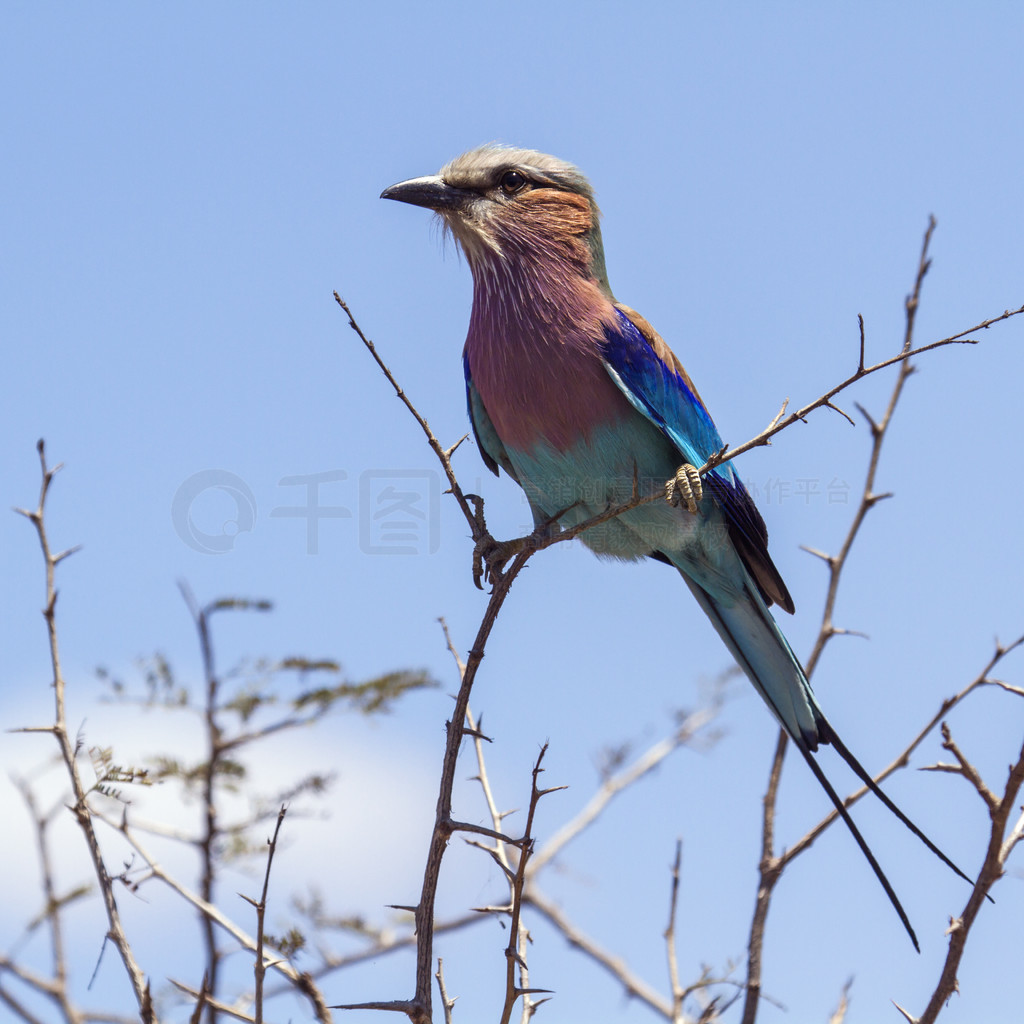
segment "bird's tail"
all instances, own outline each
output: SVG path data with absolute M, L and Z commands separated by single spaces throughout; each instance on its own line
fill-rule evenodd
M 911 924 L 892 886 L 844 804 L 813 755 L 819 744 L 830 744 L 861 780 L 890 811 L 939 858 L 958 875 L 973 885 L 974 881 L 959 868 L 884 792 L 837 735 L 818 704 L 803 669 L 756 589 L 748 583 L 746 595 L 728 606 L 717 600 L 685 574 L 681 573 L 699 603 L 736 660 L 800 752 L 854 838 L 875 874 L 918 951 L 919 945 Z

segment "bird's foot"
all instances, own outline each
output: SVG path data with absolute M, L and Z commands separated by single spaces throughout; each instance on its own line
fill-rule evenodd
M 474 547 L 473 560 L 473 580 L 478 589 L 483 589 L 481 580 L 493 585 L 503 578 L 505 564 L 525 549 L 529 538 L 518 538 L 507 541 L 499 541 L 488 535 L 479 539 Z
M 698 505 L 703 496 L 703 490 L 701 478 L 697 469 L 692 464 L 683 464 L 676 472 L 675 476 L 665 484 L 665 498 L 674 506 L 684 505 L 690 513 L 696 514 L 698 510 Z
M 505 565 L 525 548 L 530 538 L 519 538 L 508 541 L 498 541 L 489 533 L 484 516 L 484 502 L 480 496 L 473 494 L 466 494 L 467 499 L 474 507 L 474 535 L 475 543 L 473 555 L 472 570 L 474 583 L 478 589 L 483 589 L 482 580 L 492 585 L 502 578 Z

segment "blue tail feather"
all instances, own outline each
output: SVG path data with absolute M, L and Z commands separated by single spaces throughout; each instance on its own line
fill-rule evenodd
M 863 853 L 918 951 L 919 945 L 906 913 L 888 879 L 848 811 L 813 755 L 820 744 L 830 744 L 858 777 L 893 814 L 939 858 L 959 876 L 973 885 L 974 881 L 955 864 L 881 789 L 839 737 L 821 710 L 800 664 L 753 583 L 748 582 L 736 599 L 727 604 L 711 595 L 681 569 L 681 575 L 737 662 L 799 750 Z
M 824 718 L 800 664 L 755 587 L 749 584 L 732 604 L 727 606 L 681 571 L 681 575 L 737 662 L 743 669 L 784 730 L 792 737 L 801 739 L 810 751 L 816 750 L 823 738 L 819 732 L 819 724 Z

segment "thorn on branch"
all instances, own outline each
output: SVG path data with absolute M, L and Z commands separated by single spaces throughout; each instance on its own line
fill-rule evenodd
M 82 545 L 75 545 L 52 557 L 54 566 L 58 564 L 66 558 L 76 553 L 82 549 Z
M 405 1014 L 413 1021 L 428 1019 L 423 1017 L 423 1006 L 415 1000 L 393 1000 L 387 1001 L 329 1005 L 326 1009 L 355 1010 L 368 1010 L 391 1011 Z
M 959 766 L 959 771 L 974 787 L 986 804 L 991 815 L 998 809 L 1000 802 L 993 792 L 988 788 L 977 769 L 965 756 L 953 740 L 947 723 L 943 722 L 941 728 L 943 739 L 943 748 L 952 754 L 956 759 Z
M 872 433 L 873 439 L 877 439 L 881 433 L 881 428 L 867 410 L 857 401 L 855 407 L 865 419 L 868 423 Z
M 855 426 L 854 420 L 842 409 L 836 405 L 831 400 L 827 400 L 824 404 L 826 407 L 831 409 L 839 414 L 849 422 L 851 426 Z
M 858 630 L 850 629 L 839 627 L 831 627 L 830 631 L 832 635 L 851 636 L 861 638 L 866 640 L 870 640 L 870 636 L 865 632 Z
M 453 445 L 446 449 L 444 451 L 445 456 L 450 460 L 455 451 L 466 441 L 470 434 L 466 433 L 453 444 Z
M 510 946 L 505 951 L 505 955 L 512 960 L 523 970 L 527 970 L 528 966 L 524 958 L 514 949 Z M 514 990 L 517 996 L 525 991 L 517 987 Z
M 894 1006 L 902 1015 L 909 1024 L 920 1024 L 918 1018 L 913 1017 L 909 1012 L 893 1000 Z
M 801 549 L 810 554 L 821 559 L 832 569 L 835 567 L 836 561 L 835 556 L 829 555 L 817 549 L 804 545 L 800 545 Z
M 894 497 L 894 492 L 884 492 L 882 493 L 868 493 L 864 495 L 864 502 L 868 507 L 872 507 L 879 502 Z
M 789 398 L 787 397 L 784 401 L 779 411 L 770 423 L 768 429 L 774 428 L 782 419 L 785 414 L 789 404 Z

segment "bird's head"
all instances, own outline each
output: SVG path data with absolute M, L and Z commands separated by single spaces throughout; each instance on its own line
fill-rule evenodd
M 502 264 L 523 272 L 568 272 L 593 279 L 610 298 L 599 224 L 600 213 L 590 184 L 574 165 L 543 153 L 491 144 L 469 151 L 445 165 L 437 175 L 415 178 L 393 185 L 380 196 L 434 210 L 460 245 L 476 276 Z

